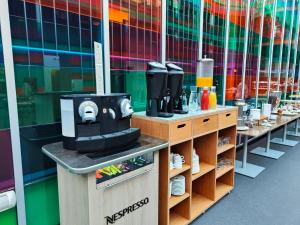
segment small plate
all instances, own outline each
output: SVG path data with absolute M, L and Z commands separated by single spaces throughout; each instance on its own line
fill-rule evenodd
M 249 130 L 249 127 L 245 126 L 237 126 L 237 130 L 240 131 L 245 131 Z

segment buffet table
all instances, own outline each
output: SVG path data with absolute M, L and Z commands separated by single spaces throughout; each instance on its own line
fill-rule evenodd
M 64 149 L 61 142 L 47 145 L 42 148 L 43 152 L 57 163 L 58 184 L 59 192 L 60 218 L 61 225 L 105 225 L 109 224 L 124 225 L 158 224 L 158 170 L 159 156 L 158 151 L 168 147 L 168 142 L 145 135 L 141 135 L 136 144 L 124 151 L 117 154 L 101 157 L 94 153 L 86 154 L 80 154 L 74 151 Z
M 299 118 L 299 115 L 292 116 L 278 116 L 274 124 L 270 127 L 264 126 L 255 126 L 246 131 L 238 131 L 238 135 L 239 134 L 244 136 L 243 147 L 243 161 L 236 161 L 235 172 L 249 177 L 254 178 L 260 174 L 265 168 L 263 167 L 248 163 L 247 159 L 248 141 L 250 136 L 255 138 L 260 137 L 267 134 L 267 142 L 265 148 L 259 147 L 252 150 L 251 153 L 270 158 L 277 159 L 281 157 L 285 153 L 280 151 L 270 149 L 271 136 L 271 132 L 277 129 L 282 126 L 284 126 L 284 130 L 283 139 L 278 138 L 274 140 L 280 140 L 276 143 L 291 141 L 286 139 L 286 134 L 287 124 Z M 295 145 L 299 142 L 292 141 Z
M 297 120 L 295 124 L 295 128 L 294 129 L 296 130 L 292 131 L 287 131 L 287 135 L 291 136 L 300 137 L 300 134 L 299 129 L 300 129 L 299 125 L 299 121 Z M 281 100 L 281 102 L 289 104 L 295 104 L 299 105 L 300 104 L 300 100 Z

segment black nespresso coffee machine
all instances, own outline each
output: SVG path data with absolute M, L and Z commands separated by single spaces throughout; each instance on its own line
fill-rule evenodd
M 188 111 L 187 110 L 183 110 L 182 104 L 182 100 L 183 84 L 184 73 L 183 69 L 174 64 L 170 63 L 166 64 L 166 65 L 168 72 L 168 86 L 170 98 L 167 108 L 169 113 L 184 114 L 188 113 Z
M 171 117 L 174 115 L 172 114 L 167 112 L 168 97 L 168 88 L 167 86 L 168 72 L 165 66 L 157 62 L 149 62 L 147 65 L 146 77 L 147 85 L 147 98 L 146 115 L 148 116 L 157 117 Z
M 107 155 L 126 150 L 126 146 L 134 144 L 140 135 L 140 129 L 130 127 L 130 122 L 133 111 L 130 101 L 130 95 L 123 93 L 117 93 L 113 94 L 98 95 L 94 94 L 78 94 L 61 96 L 60 102 L 61 108 L 63 143 L 64 148 L 78 151 L 82 153 L 91 152 L 96 152 L 102 155 Z

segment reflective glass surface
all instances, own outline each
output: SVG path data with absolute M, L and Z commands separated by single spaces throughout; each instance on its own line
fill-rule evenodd
M 206 0 L 204 5 L 203 36 L 203 57 L 212 58 L 214 59 L 214 84 L 216 87 L 217 95 L 218 99 L 218 103 L 221 104 L 223 99 L 224 72 L 224 55 L 225 47 L 226 25 L 226 9 L 227 5 L 225 0 L 220 1 L 212 0 Z
M 78 1 L 70 0 L 9 0 L 10 15 L 15 73 L 21 141 L 24 178 L 26 183 L 33 180 L 55 173 L 55 164 L 41 153 L 41 147 L 45 144 L 61 140 L 59 97 L 64 94 L 95 92 L 94 41 L 102 43 L 102 19 L 101 0 L 82 0 Z
M 1 166 L 0 173 L 0 192 L 14 187 L 13 168 L 12 153 L 10 133 L 9 124 L 8 107 L 6 82 L 5 75 L 4 60 L 3 55 L 2 36 L 0 31 L 0 147 L 0 168 Z
M 146 83 L 145 74 L 147 62 L 152 61 L 160 61 L 161 59 L 160 53 L 161 29 L 161 1 L 159 0 L 138 1 L 132 0 L 109 0 L 110 37 L 111 83 L 113 92 L 127 92 L 131 94 L 133 107 L 135 111 L 145 110 L 146 102 Z
M 200 12 L 200 1 L 196 0 L 171 0 L 167 2 L 167 15 L 166 46 L 166 61 L 171 62 L 183 68 L 185 73 L 184 78 L 184 85 L 188 86 L 195 85 L 196 73 L 196 63 L 198 55 L 199 28 Z

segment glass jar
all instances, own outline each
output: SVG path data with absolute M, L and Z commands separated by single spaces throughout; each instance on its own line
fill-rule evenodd
M 182 96 L 181 95 L 182 101 L 182 110 L 184 111 L 188 111 L 189 109 L 188 104 L 187 97 L 185 89 L 187 88 L 183 87 Z
M 201 100 L 201 110 L 208 110 L 209 108 L 209 98 L 208 89 L 209 88 L 205 87 L 204 86 L 202 95 Z
M 216 109 L 217 105 L 217 101 L 216 88 L 215 86 L 212 86 L 210 91 L 209 98 L 209 109 L 213 109 L 212 110 Z
M 190 86 L 190 89 L 191 93 L 190 91 L 189 104 L 189 111 L 193 112 L 198 110 L 198 104 L 197 91 L 197 87 L 195 86 Z

